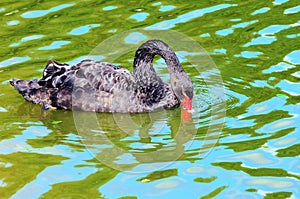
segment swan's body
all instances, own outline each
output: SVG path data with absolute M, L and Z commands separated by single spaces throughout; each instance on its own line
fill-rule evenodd
M 33 103 L 51 106 L 62 109 L 71 109 L 102 112 L 146 112 L 169 108 L 178 107 L 182 102 L 186 109 L 191 109 L 191 100 L 193 96 L 193 87 L 190 80 L 182 68 L 175 54 L 163 41 L 151 40 L 143 44 L 136 52 L 134 63 L 134 72 L 132 73 L 121 67 L 112 65 L 105 62 L 98 62 L 90 60 L 84 60 L 76 65 L 72 66 L 65 64 L 60 64 L 50 59 L 47 65 L 40 80 L 20 80 L 14 79 L 10 82 L 23 96 L 27 100 Z M 161 55 L 165 60 L 170 74 L 171 85 L 164 82 L 155 72 L 152 62 L 155 55 Z

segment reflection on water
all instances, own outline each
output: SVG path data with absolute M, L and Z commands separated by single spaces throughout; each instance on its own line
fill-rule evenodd
M 0 94 L 0 192 L 1 198 L 202 198 L 300 198 L 300 160 L 299 115 L 300 111 L 299 98 L 300 93 L 299 48 L 299 2 L 291 0 L 256 1 L 214 2 L 150 2 L 142 1 L 138 3 L 102 2 L 87 0 L 61 3 L 54 1 L 36 3 L 25 1 L 5 1 L 0 4 L 1 23 Z M 201 75 L 193 66 L 193 57 L 203 53 L 169 43 L 176 51 L 185 69 L 195 85 L 195 98 L 193 120 L 190 124 L 181 123 L 180 109 L 148 114 L 117 115 L 83 113 L 76 115 L 75 122 L 73 113 L 69 111 L 56 111 L 42 112 L 40 106 L 27 103 L 11 88 L 8 82 L 11 78 L 29 79 L 40 77 L 47 60 L 52 57 L 59 61 L 74 64 L 80 60 L 88 57 L 100 60 L 106 60 L 125 50 L 120 43 L 112 44 L 118 46 L 119 52 L 113 52 L 108 49 L 103 49 L 94 54 L 89 54 L 98 44 L 114 35 L 137 28 L 148 30 L 174 30 L 189 36 L 202 45 L 217 65 L 224 81 L 227 107 L 224 129 L 220 132 L 217 126 L 222 123 L 221 118 L 214 118 L 212 123 L 212 110 L 222 112 L 216 92 L 209 88 L 210 81 L 220 73 L 207 64 L 206 60 L 199 64 Z M 143 31 L 136 31 L 123 40 L 135 50 L 139 43 L 149 38 Z M 168 74 L 162 59 L 155 59 L 156 70 L 164 80 L 168 81 Z M 133 53 L 126 53 L 114 61 L 131 69 Z M 93 120 L 101 125 L 95 127 Z
M 35 18 L 42 17 L 50 13 L 55 12 L 74 5 L 74 3 L 70 3 L 72 4 L 64 4 L 53 7 L 47 10 L 35 10 L 26 12 L 20 15 L 23 18 Z

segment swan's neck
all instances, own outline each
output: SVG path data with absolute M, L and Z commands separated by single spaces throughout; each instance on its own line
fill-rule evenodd
M 178 74 L 184 72 L 182 66 L 181 66 L 177 57 L 173 51 L 164 43 L 160 41 L 154 40 L 152 40 L 145 43 L 136 51 L 134 63 L 134 73 L 136 77 L 138 80 L 151 81 L 152 81 L 154 77 L 157 81 L 158 79 L 162 81 L 158 76 L 155 71 L 153 65 L 153 59 L 155 55 L 158 55 L 162 57 L 165 61 L 169 71 L 170 75 L 171 83 L 173 78 L 175 78 L 176 74 Z
M 143 44 L 137 51 L 135 56 L 134 65 L 134 75 L 136 79 L 136 85 L 142 92 L 151 96 L 152 97 L 148 97 L 153 101 L 153 97 L 156 98 L 154 102 L 158 102 L 162 99 L 165 99 L 166 95 L 171 100 L 169 101 L 177 103 L 177 100 L 182 104 L 184 109 L 191 110 L 192 105 L 193 91 L 193 86 L 191 81 L 181 66 L 177 57 L 175 54 L 164 42 L 155 40 L 150 40 Z M 153 59 L 155 55 L 159 55 L 165 60 L 170 76 L 171 83 L 170 87 L 165 83 L 162 80 L 156 73 L 153 67 Z M 178 99 L 176 100 L 174 98 Z

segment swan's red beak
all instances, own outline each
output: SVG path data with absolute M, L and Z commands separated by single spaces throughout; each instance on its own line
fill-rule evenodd
M 186 122 L 191 121 L 192 119 L 192 112 L 191 114 L 192 106 L 192 101 L 188 96 L 184 94 L 184 99 L 181 104 L 182 106 L 181 116 L 183 121 Z
M 188 111 L 192 110 L 192 101 L 188 96 L 184 94 L 184 100 L 182 102 L 182 108 L 186 110 L 190 110 Z

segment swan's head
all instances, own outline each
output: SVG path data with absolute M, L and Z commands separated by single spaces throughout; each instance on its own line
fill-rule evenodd
M 179 100 L 181 102 L 182 108 L 189 111 L 192 110 L 193 89 L 193 85 L 190 79 L 186 73 L 182 72 L 180 73 L 175 73 L 175 77 L 172 78 L 171 81 L 172 88 L 176 96 Z

